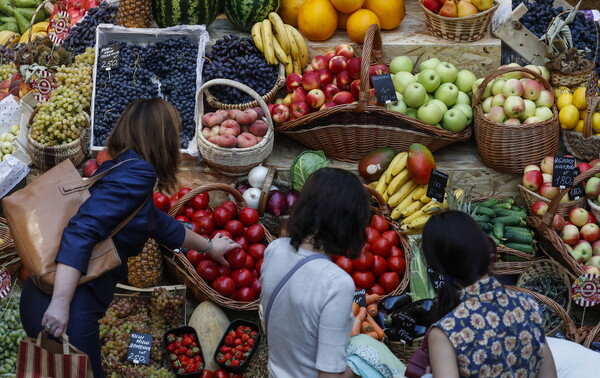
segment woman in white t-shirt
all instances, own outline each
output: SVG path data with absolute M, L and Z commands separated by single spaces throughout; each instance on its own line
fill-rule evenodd
M 270 244 L 266 251 L 262 268 L 262 307 L 269 349 L 268 376 L 277 378 L 292 377 L 355 377 L 346 363 L 346 347 L 349 341 L 352 322 L 351 306 L 355 287 L 351 277 L 331 260 L 329 256 L 338 255 L 354 258 L 358 255 L 366 240 L 365 230 L 369 220 L 369 197 L 359 179 L 352 173 L 340 169 L 324 168 L 312 174 L 307 181 L 286 226 L 287 237 L 281 238 Z M 305 264 L 294 270 L 302 260 Z M 289 278 L 284 284 L 280 284 L 285 278 Z

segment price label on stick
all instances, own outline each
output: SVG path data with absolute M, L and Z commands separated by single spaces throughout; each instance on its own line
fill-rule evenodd
M 577 200 L 582 197 L 585 196 L 585 190 L 584 186 L 582 182 L 579 183 L 579 184 L 569 191 L 569 198 L 572 200 Z M 574 169 L 575 176 L 578 176 L 580 173 L 580 169 L 576 167 Z
M 440 171 L 433 169 L 430 176 L 427 189 L 426 196 L 430 198 L 435 201 L 442 202 L 444 201 L 445 189 L 447 185 L 448 179 L 448 175 Z
M 109 71 L 112 69 L 117 69 L 119 65 L 120 51 L 120 46 L 117 44 L 114 45 L 106 46 L 100 49 L 98 61 L 98 68 L 103 71 Z
M 591 307 L 600 302 L 600 275 L 592 274 L 589 273 L 577 278 L 574 282 L 571 288 L 571 296 L 574 302 L 580 306 L 585 307 Z
M 51 41 L 57 46 L 61 45 L 66 38 L 69 34 L 71 26 L 71 20 L 69 14 L 63 10 L 51 16 L 48 28 L 48 36 Z
M 573 183 L 575 175 L 575 157 L 554 157 L 553 170 L 552 186 L 557 187 L 561 189 L 569 188 L 573 187 Z
M 397 102 L 398 100 L 392 79 L 390 74 L 383 74 L 371 76 L 372 83 L 379 103 L 384 104 L 393 102 Z
M 0 271 L 0 299 L 4 298 L 9 294 L 11 287 L 12 282 L 11 281 L 11 276 L 9 271 L 5 268 L 1 268 Z
M 134 363 L 135 364 L 143 364 L 148 365 L 149 361 L 150 353 L 152 345 L 152 335 L 143 333 L 131 332 L 130 337 L 127 354 L 126 360 Z
M 360 307 L 366 307 L 366 293 L 365 289 L 359 289 L 361 290 L 356 290 L 354 293 L 354 297 L 353 301 L 357 303 L 359 306 Z

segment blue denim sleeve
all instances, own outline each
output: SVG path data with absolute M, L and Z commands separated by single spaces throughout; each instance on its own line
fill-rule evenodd
M 125 163 L 97 182 L 94 186 L 92 194 L 80 207 L 77 213 L 69 222 L 63 233 L 60 247 L 57 255 L 56 262 L 68 265 L 86 274 L 91 252 L 96 243 L 108 237 L 115 228 L 147 199 L 151 196 L 156 179 L 155 173 L 149 162 L 139 159 Z
M 156 222 L 156 229 L 152 235 L 149 235 L 160 243 L 171 249 L 179 248 L 183 244 L 185 237 L 185 227 L 181 223 L 152 205 L 152 210 L 155 214 L 154 215 Z

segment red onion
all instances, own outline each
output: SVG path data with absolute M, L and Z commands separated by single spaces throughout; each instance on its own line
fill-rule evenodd
M 238 183 L 236 187 L 236 189 L 241 193 L 239 194 L 244 194 L 245 191 L 249 188 L 250 188 L 249 183 L 248 185 L 247 181 L 243 181 L 239 183 Z
M 298 193 L 295 191 L 290 191 L 286 193 L 285 192 L 285 196 L 287 204 L 287 210 L 290 211 L 291 211 L 298 198 Z
M 270 192 L 267 201 L 266 207 L 266 211 L 276 216 L 282 215 L 286 212 L 288 205 L 286 200 L 286 196 L 280 191 L 275 190 Z

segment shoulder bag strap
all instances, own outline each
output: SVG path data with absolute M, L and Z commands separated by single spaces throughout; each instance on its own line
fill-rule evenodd
M 118 224 L 115 228 L 111 233 L 109 237 L 111 238 L 115 236 L 127 223 L 133 219 L 144 206 L 147 203 L 148 199 L 147 197 L 146 200 L 137 208 L 126 218 Z
M 320 259 L 327 259 L 328 257 L 320 253 L 316 253 L 305 257 L 296 264 L 281 280 L 275 288 L 270 298 L 265 311 L 264 315 L 265 333 L 267 326 L 269 317 L 271 309 L 275 299 L 282 288 L 296 271 L 305 264 L 313 260 Z
M 122 164 L 132 160 L 136 160 L 136 158 L 131 158 L 133 159 L 128 159 L 116 164 L 105 171 L 91 177 L 86 180 L 81 180 L 77 182 L 73 183 L 67 183 L 60 186 L 61 193 L 66 194 L 83 190 L 89 189 L 93 185 L 99 180 L 107 175 L 108 173 Z

